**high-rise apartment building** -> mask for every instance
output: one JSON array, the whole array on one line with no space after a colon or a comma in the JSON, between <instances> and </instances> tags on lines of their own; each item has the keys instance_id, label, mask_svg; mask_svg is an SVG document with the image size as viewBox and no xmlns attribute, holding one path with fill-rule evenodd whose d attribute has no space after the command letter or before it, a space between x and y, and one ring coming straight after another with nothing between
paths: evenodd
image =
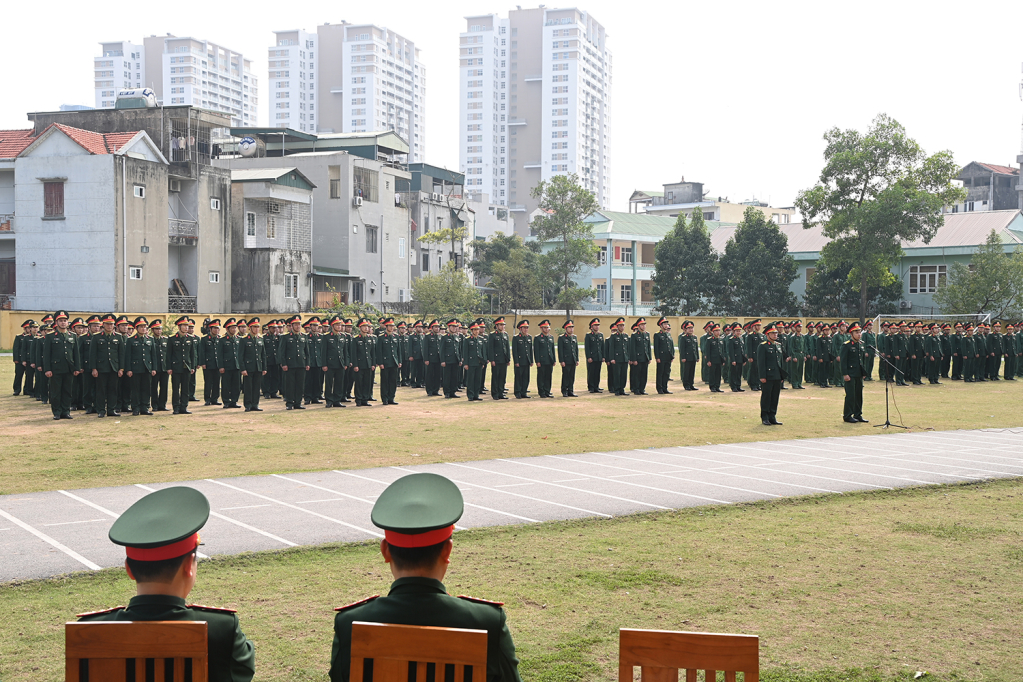
<instances>
[{"instance_id":1,"label":"high-rise apartment building","mask_svg":"<svg viewBox=\"0 0 1023 682\"><path fill-rule=\"evenodd\" d=\"M276 31L275 45L269 48L269 110L271 126L313 133L358 133L393 130L410 144L409 161L422 161L426 153L425 102L426 72L414 43L386 28L374 25L356 25L344 22L318 26L315 34L300 30Z\"/></svg>"},{"instance_id":2,"label":"high-rise apartment building","mask_svg":"<svg viewBox=\"0 0 1023 682\"><path fill-rule=\"evenodd\" d=\"M256 126L259 96L258 79L251 71L251 61L239 53L208 41L168 35L145 37L142 46L128 42L102 43L103 56L94 58L97 108L113 108L118 88L152 87L163 106L190 105L230 115L233 126Z\"/></svg>"},{"instance_id":3,"label":"high-rise apartment building","mask_svg":"<svg viewBox=\"0 0 1023 682\"><path fill-rule=\"evenodd\" d=\"M609 152L611 53L607 48L605 28L584 11L575 8L559 9L542 8L511 10L506 20L495 14L467 17L467 30L460 35L460 165L466 176L466 192L471 195L487 193L496 203L508 206L514 218L517 233L527 236L529 216L537 205L530 192L539 181L560 174L577 173L583 186L593 192L603 208L609 201Z\"/></svg>"},{"instance_id":4,"label":"high-rise apartment building","mask_svg":"<svg viewBox=\"0 0 1023 682\"><path fill-rule=\"evenodd\" d=\"M118 89L125 89L145 87L145 57L143 46L125 41L101 44L101 56L94 58L94 66L95 108L113 108Z\"/></svg>"}]
</instances>

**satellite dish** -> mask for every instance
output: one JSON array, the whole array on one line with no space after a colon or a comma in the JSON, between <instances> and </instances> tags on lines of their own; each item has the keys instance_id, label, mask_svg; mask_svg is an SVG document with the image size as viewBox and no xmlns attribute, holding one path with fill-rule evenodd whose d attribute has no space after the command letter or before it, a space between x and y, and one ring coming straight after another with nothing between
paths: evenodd
<instances>
[{"instance_id":1,"label":"satellite dish","mask_svg":"<svg viewBox=\"0 0 1023 682\"><path fill-rule=\"evenodd\" d=\"M255 156L258 150L258 145L256 139L248 136L241 139L238 144L239 152L242 156L247 158Z\"/></svg>"}]
</instances>

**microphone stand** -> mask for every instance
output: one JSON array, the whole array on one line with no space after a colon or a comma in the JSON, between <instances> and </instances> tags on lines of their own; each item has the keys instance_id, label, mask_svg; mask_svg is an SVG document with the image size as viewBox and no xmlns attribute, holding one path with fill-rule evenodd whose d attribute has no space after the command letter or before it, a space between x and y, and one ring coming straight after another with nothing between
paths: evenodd
<instances>
[{"instance_id":1,"label":"microphone stand","mask_svg":"<svg viewBox=\"0 0 1023 682\"><path fill-rule=\"evenodd\" d=\"M889 413L889 386L891 382L888 371L886 372L885 387L886 409L886 421L882 424L875 425L874 428L899 428L908 430L908 427L897 425L890 422ZM869 344L864 344L874 350L877 357L887 364L888 367L904 377L904 372L897 367L884 356L877 347Z\"/></svg>"}]
</instances>

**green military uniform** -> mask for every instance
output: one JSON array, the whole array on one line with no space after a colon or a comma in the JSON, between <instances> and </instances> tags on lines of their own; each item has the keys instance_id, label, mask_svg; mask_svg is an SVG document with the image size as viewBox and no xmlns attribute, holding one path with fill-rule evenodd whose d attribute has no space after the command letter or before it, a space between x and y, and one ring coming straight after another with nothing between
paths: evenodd
<instances>
[{"instance_id":1,"label":"green military uniform","mask_svg":"<svg viewBox=\"0 0 1023 682\"><path fill-rule=\"evenodd\" d=\"M539 398L553 398L551 393L553 369L556 362L556 343L554 337L548 333L551 323L547 320L540 322L542 333L533 338L533 355L537 368L537 390Z\"/></svg>"},{"instance_id":2,"label":"green military uniform","mask_svg":"<svg viewBox=\"0 0 1023 682\"><path fill-rule=\"evenodd\" d=\"M675 346L670 330L666 330L661 326L668 321L663 316L658 322L658 326L661 330L653 335L653 356L656 364L655 373L655 386L658 394L670 394L668 387L671 371L675 356Z\"/></svg>"},{"instance_id":3,"label":"green military uniform","mask_svg":"<svg viewBox=\"0 0 1023 682\"><path fill-rule=\"evenodd\" d=\"M96 379L96 410L99 417L120 415L116 410L117 402L117 379L124 366L125 343L123 338L115 332L108 332L104 330L91 338L89 364ZM104 323L113 322L115 317L108 315L104 317Z\"/></svg>"},{"instance_id":4,"label":"green military uniform","mask_svg":"<svg viewBox=\"0 0 1023 682\"><path fill-rule=\"evenodd\" d=\"M447 323L448 333L440 339L440 357L443 373L443 383L444 397L449 399L457 397L457 392L460 386L462 377L462 341L460 336L454 332L454 328L458 324L458 320L452 319Z\"/></svg>"},{"instance_id":5,"label":"green military uniform","mask_svg":"<svg viewBox=\"0 0 1023 682\"><path fill-rule=\"evenodd\" d=\"M579 363L579 349L577 337L574 333L574 323L569 318L563 325L564 332L557 341L558 362L562 365L561 392L564 397L577 397L574 391L576 368Z\"/></svg>"},{"instance_id":6,"label":"green military uniform","mask_svg":"<svg viewBox=\"0 0 1023 682\"><path fill-rule=\"evenodd\" d=\"M114 523L109 533L112 542L125 546L129 565L135 562L135 573L148 562L183 557L189 562L199 543L198 530L205 524L210 512L209 502L199 491L184 487L170 487L147 495L127 509ZM78 615L82 622L112 621L205 621L207 625L208 682L247 682L253 678L255 670L254 647L241 630L234 610L187 604L183 597L171 595L153 594L134 596L126 606Z\"/></svg>"},{"instance_id":7,"label":"green military uniform","mask_svg":"<svg viewBox=\"0 0 1023 682\"><path fill-rule=\"evenodd\" d=\"M683 324L683 333L678 336L678 350L681 368L681 380L685 390L690 391L699 390L695 385L695 375L696 365L700 363L700 350L699 341L696 336L691 333L693 326L692 322L686 320Z\"/></svg>"},{"instance_id":8,"label":"green military uniform","mask_svg":"<svg viewBox=\"0 0 1023 682\"><path fill-rule=\"evenodd\" d=\"M807 322L807 333L804 346L805 351L804 372L804 381L811 384L815 382L816 372L816 367L817 327L815 322Z\"/></svg>"},{"instance_id":9,"label":"green military uniform","mask_svg":"<svg viewBox=\"0 0 1023 682\"><path fill-rule=\"evenodd\" d=\"M608 336L605 354L605 360L608 364L609 378L609 390L619 396L629 395L626 391L626 386L630 357L630 338L623 333L624 318L618 318L614 326L614 331Z\"/></svg>"},{"instance_id":10,"label":"green military uniform","mask_svg":"<svg viewBox=\"0 0 1023 682\"><path fill-rule=\"evenodd\" d=\"M370 598L336 609L329 675L332 682L348 682L350 677L352 628L355 621L363 622L485 630L487 634L487 671L473 671L472 679L481 682L520 682L515 648L501 603L468 597L450 596L441 580L422 577L400 577L392 583L388 596ZM463 500L457 486L446 478L433 474L421 473L402 477L387 487L376 501L372 514L372 523L385 531L386 545L395 549L427 546L449 542L456 521L462 516ZM419 539L428 534L429 540Z\"/></svg>"},{"instance_id":11,"label":"green military uniform","mask_svg":"<svg viewBox=\"0 0 1023 682\"><path fill-rule=\"evenodd\" d=\"M509 336L507 332L496 331L496 324L505 324L504 317L499 317L494 321L495 331L490 334L488 340L488 358L492 365L491 384L491 397L496 400L507 399L506 392L506 378L508 366L511 361L511 353Z\"/></svg>"},{"instance_id":12,"label":"green military uniform","mask_svg":"<svg viewBox=\"0 0 1023 682\"><path fill-rule=\"evenodd\" d=\"M937 333L939 329L938 325L933 324L931 333L924 337L924 357L926 365L928 380L930 384L940 384L939 378L943 357L941 336Z\"/></svg>"},{"instance_id":13,"label":"green military uniform","mask_svg":"<svg viewBox=\"0 0 1023 682\"><path fill-rule=\"evenodd\" d=\"M470 334L464 341L464 362L467 370L466 375L466 393L468 401L482 401L480 394L480 388L482 384L482 370L486 366L488 355L488 340L482 336L473 336L471 332L480 328L479 323L473 322L470 326Z\"/></svg>"},{"instance_id":14,"label":"green military uniform","mask_svg":"<svg viewBox=\"0 0 1023 682\"><path fill-rule=\"evenodd\" d=\"M854 341L851 332L859 330L858 323L854 323L849 328L850 339L841 346L839 354L839 369L843 376L845 392L845 398L843 416L844 421L851 423L866 422L862 415L863 395L863 379L866 374L864 345L860 342ZM845 377L850 377L846 381Z\"/></svg>"},{"instance_id":15,"label":"green military uniform","mask_svg":"<svg viewBox=\"0 0 1023 682\"><path fill-rule=\"evenodd\" d=\"M49 402L54 420L72 419L70 413L74 376L83 370L77 338L73 333L66 331L62 332L58 330L44 338L42 357L43 373L49 373ZM68 314L64 311L58 311L54 316L55 322L61 319L68 320Z\"/></svg>"},{"instance_id":16,"label":"green military uniform","mask_svg":"<svg viewBox=\"0 0 1023 682\"><path fill-rule=\"evenodd\" d=\"M364 328L369 324L369 320L360 320L359 328L363 332L353 340L353 368L355 372L355 394L356 406L369 406L369 402L372 398L373 388L373 371L378 362L377 337Z\"/></svg>"},{"instance_id":17,"label":"green military uniform","mask_svg":"<svg viewBox=\"0 0 1023 682\"><path fill-rule=\"evenodd\" d=\"M400 371L404 352L403 343L400 336L394 333L393 329L394 323L393 318L388 318L385 322L385 327L392 327L377 339L378 365L382 365L380 376L381 405L396 405L396 390L400 380Z\"/></svg>"},{"instance_id":18,"label":"green military uniform","mask_svg":"<svg viewBox=\"0 0 1023 682\"><path fill-rule=\"evenodd\" d=\"M650 335L647 331L639 331L639 324L645 323L645 318L640 317L633 325L633 333L630 339L630 390L636 395L645 395L648 378L648 370L652 357Z\"/></svg>"},{"instance_id":19,"label":"green military uniform","mask_svg":"<svg viewBox=\"0 0 1023 682\"><path fill-rule=\"evenodd\" d=\"M587 362L587 385L589 393L602 393L603 391L600 387L601 368L604 360L605 339L603 333L591 331L585 335L584 340L584 355ZM594 322L599 323L599 318L592 318L590 325L592 331Z\"/></svg>"},{"instance_id":20,"label":"green military uniform","mask_svg":"<svg viewBox=\"0 0 1023 682\"><path fill-rule=\"evenodd\" d=\"M221 389L221 337L219 336L220 320L216 319L208 322L206 335L200 339L198 351L199 355L197 366L203 368L204 388L204 405L220 405ZM217 336L212 333L213 327L217 329Z\"/></svg>"},{"instance_id":21,"label":"green military uniform","mask_svg":"<svg viewBox=\"0 0 1023 682\"><path fill-rule=\"evenodd\" d=\"M841 326L839 326L839 330L831 336L831 356L833 365L832 370L833 378L833 385L837 387L844 387L843 373L842 375L840 364L834 361L839 359L841 347L850 337L848 333L840 332ZM843 324L840 320L840 325Z\"/></svg>"},{"instance_id":22,"label":"green military uniform","mask_svg":"<svg viewBox=\"0 0 1023 682\"><path fill-rule=\"evenodd\" d=\"M745 350L745 341L742 336L733 334L737 330L741 330L740 323L736 322L731 325L731 334L725 341L726 367L728 371L728 383L732 392L746 392L741 386L742 382L742 370L747 361Z\"/></svg>"},{"instance_id":23,"label":"green military uniform","mask_svg":"<svg viewBox=\"0 0 1023 682\"><path fill-rule=\"evenodd\" d=\"M861 340L864 348L864 365L866 373L862 380L869 382L873 380L872 376L875 362L877 342L876 336L869 328L865 328L861 336ZM868 320L867 324L871 324Z\"/></svg>"},{"instance_id":24,"label":"green military uniform","mask_svg":"<svg viewBox=\"0 0 1023 682\"><path fill-rule=\"evenodd\" d=\"M131 398L132 415L152 415L151 406L152 382L156 368L156 345L152 337L147 334L138 333L127 341L126 356L126 368L132 383ZM143 325L148 325L148 321L141 317L135 320L136 329Z\"/></svg>"},{"instance_id":25,"label":"green military uniform","mask_svg":"<svg viewBox=\"0 0 1023 682\"><path fill-rule=\"evenodd\" d=\"M30 329L33 320L25 320L22 325L23 333L15 337L12 346L12 357L15 367L15 375L13 385L13 395L16 396L20 395L22 391L26 367L23 361L24 347L25 342L32 339ZM29 385L25 385L27 395Z\"/></svg>"},{"instance_id":26,"label":"green military uniform","mask_svg":"<svg viewBox=\"0 0 1023 682\"><path fill-rule=\"evenodd\" d=\"M714 336L714 330L720 330L720 325L714 324L710 329L711 334L705 343L705 351L703 355L703 362L706 366L708 383L711 392L723 392L720 387L723 368L726 360L724 341L720 336Z\"/></svg>"},{"instance_id":27,"label":"green military uniform","mask_svg":"<svg viewBox=\"0 0 1023 682\"><path fill-rule=\"evenodd\" d=\"M512 339L512 360L515 366L513 391L516 398L521 399L528 399L531 367L533 362L533 346L532 339L527 332L522 331L523 326L528 324L528 320L523 320L518 323L519 332Z\"/></svg>"},{"instance_id":28,"label":"green military uniform","mask_svg":"<svg viewBox=\"0 0 1023 682\"><path fill-rule=\"evenodd\" d=\"M804 365L806 357L806 337L797 332L801 327L795 326L796 331L786 337L786 350L788 358L788 368L789 380L793 389L803 389L802 383L804 372Z\"/></svg>"},{"instance_id":29,"label":"green military uniform","mask_svg":"<svg viewBox=\"0 0 1023 682\"><path fill-rule=\"evenodd\" d=\"M441 342L442 338L439 333L439 324L435 319L430 326L430 334L425 337L423 347L423 356L425 372L425 388L428 396L439 396L442 387L443 375L441 364Z\"/></svg>"},{"instance_id":30,"label":"green military uniform","mask_svg":"<svg viewBox=\"0 0 1023 682\"><path fill-rule=\"evenodd\" d=\"M287 409L305 409L302 404L306 370L309 365L309 348L307 336L292 329L289 333L279 336L277 357L281 367L284 384L284 397ZM288 319L288 325L292 326L295 321L300 321L300 317L296 315Z\"/></svg>"},{"instance_id":31,"label":"green military uniform","mask_svg":"<svg viewBox=\"0 0 1023 682\"><path fill-rule=\"evenodd\" d=\"M246 411L263 411L259 407L259 401L262 394L262 383L267 370L266 349L266 343L263 337L258 334L260 327L260 322L257 317L249 321L250 333L240 340L240 352L242 364L244 389L244 406Z\"/></svg>"},{"instance_id":32,"label":"green military uniform","mask_svg":"<svg viewBox=\"0 0 1023 682\"><path fill-rule=\"evenodd\" d=\"M754 331L753 325L759 324L760 320L754 320L749 327L749 331L746 336L746 355L749 360L748 365L747 380L751 390L758 391L762 390L762 385L759 379L764 375L760 369L758 349L766 339L765 334Z\"/></svg>"},{"instance_id":33,"label":"green military uniform","mask_svg":"<svg viewBox=\"0 0 1023 682\"><path fill-rule=\"evenodd\" d=\"M773 330L774 326L770 324L765 327L764 340L757 348L757 360L756 365L758 380L761 384L761 417L763 425L781 425L777 420L777 412L780 395L781 384L784 379L783 358L783 351L779 343L770 340L766 333Z\"/></svg>"},{"instance_id":34,"label":"green military uniform","mask_svg":"<svg viewBox=\"0 0 1023 682\"><path fill-rule=\"evenodd\" d=\"M407 356L410 372L409 377L410 387L415 388L423 388L425 385L425 371L423 349L425 337L421 333L423 326L423 320L418 320L413 324L412 332L408 338L408 349Z\"/></svg>"},{"instance_id":35,"label":"green military uniform","mask_svg":"<svg viewBox=\"0 0 1023 682\"><path fill-rule=\"evenodd\" d=\"M154 344L154 362L157 373L151 383L151 403L152 411L168 411L166 406L168 395L169 374L167 374L169 353L169 337L162 335L162 320L153 320L150 328L154 330L153 340ZM160 329L160 336L156 336L155 329Z\"/></svg>"},{"instance_id":36,"label":"green military uniform","mask_svg":"<svg viewBox=\"0 0 1023 682\"><path fill-rule=\"evenodd\" d=\"M231 326L235 327L237 332L238 321L231 317L224 323L228 334L220 340L220 366L223 403L223 409L239 408L238 401L241 391L241 373L243 366L241 355L241 340L237 333L231 335Z\"/></svg>"},{"instance_id":37,"label":"green military uniform","mask_svg":"<svg viewBox=\"0 0 1023 682\"><path fill-rule=\"evenodd\" d=\"M319 319L315 317L307 321L309 356L309 369L306 374L305 380L304 395L305 404L319 404L323 395L324 374L323 369L325 365L325 337L319 332L310 330L313 324L319 325Z\"/></svg>"},{"instance_id":38,"label":"green military uniform","mask_svg":"<svg viewBox=\"0 0 1023 682\"><path fill-rule=\"evenodd\" d=\"M172 403L174 410L173 414L191 414L188 410L190 377L195 370L196 355L195 351L196 341L192 336L180 331L180 327L186 323L187 318L179 318L176 324L179 328L179 332L168 339L168 368L171 372L172 396ZM225 404L228 398L225 394Z\"/></svg>"},{"instance_id":39,"label":"green military uniform","mask_svg":"<svg viewBox=\"0 0 1023 682\"><path fill-rule=\"evenodd\" d=\"M348 356L348 346L345 333L333 331L334 324L339 324L343 327L343 321L340 317L336 316L330 320L331 332L326 335L324 341L325 362L327 369L325 376L324 397L327 408L336 407L344 407L343 383L345 370L350 363Z\"/></svg>"}]
</instances>

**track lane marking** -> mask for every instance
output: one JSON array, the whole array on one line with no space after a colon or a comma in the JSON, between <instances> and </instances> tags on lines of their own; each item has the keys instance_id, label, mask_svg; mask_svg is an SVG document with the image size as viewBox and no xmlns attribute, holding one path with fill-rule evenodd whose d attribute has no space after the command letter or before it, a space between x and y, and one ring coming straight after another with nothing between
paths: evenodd
<instances>
[{"instance_id":1,"label":"track lane marking","mask_svg":"<svg viewBox=\"0 0 1023 682\"><path fill-rule=\"evenodd\" d=\"M53 547L92 570L101 570L100 566L90 561L83 556L49 536L17 518L0 509L0 516L11 522Z\"/></svg>"}]
</instances>

